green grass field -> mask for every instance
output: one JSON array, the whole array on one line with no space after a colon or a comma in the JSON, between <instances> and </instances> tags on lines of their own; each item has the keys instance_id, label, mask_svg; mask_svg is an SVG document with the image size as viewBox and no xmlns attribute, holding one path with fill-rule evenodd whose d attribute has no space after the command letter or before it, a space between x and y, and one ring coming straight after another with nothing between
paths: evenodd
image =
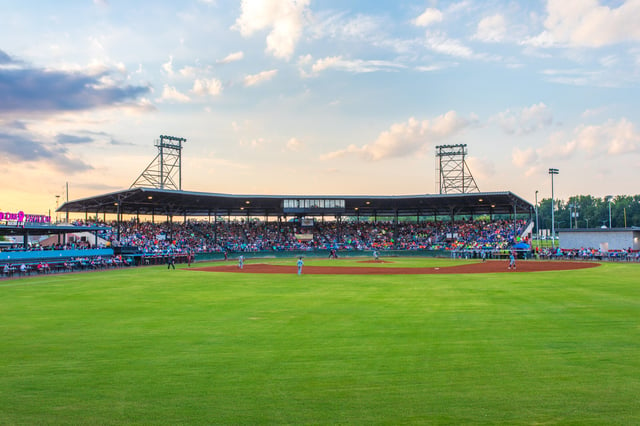
<instances>
[{"instance_id":1,"label":"green grass field","mask_svg":"<svg viewBox=\"0 0 640 426\"><path fill-rule=\"evenodd\" d=\"M181 265L170 272L164 266L0 281L0 424L550 424L640 424L640 264L605 264L598 268L575 271L473 275L375 276L295 275L293 258L291 275L228 274L189 271ZM397 259L389 266L425 266L453 264L451 260ZM305 264L352 265L355 260L306 259Z\"/></svg>"}]
</instances>

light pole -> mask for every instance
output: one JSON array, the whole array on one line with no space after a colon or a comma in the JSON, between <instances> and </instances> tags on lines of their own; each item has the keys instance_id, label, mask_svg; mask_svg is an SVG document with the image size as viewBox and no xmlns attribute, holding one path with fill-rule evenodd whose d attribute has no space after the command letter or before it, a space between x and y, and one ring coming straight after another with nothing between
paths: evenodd
<instances>
[{"instance_id":1,"label":"light pole","mask_svg":"<svg viewBox=\"0 0 640 426\"><path fill-rule=\"evenodd\" d=\"M536 190L535 193L535 204L536 224L536 245L538 248L539 244L539 231L538 212L538 190Z\"/></svg>"},{"instance_id":2,"label":"light pole","mask_svg":"<svg viewBox=\"0 0 640 426\"><path fill-rule=\"evenodd\" d=\"M559 174L559 170L556 168L549 168L549 174L551 175L552 195L551 199L552 203L551 219L552 223L552 236L551 234L552 242L552 248L555 247L555 229L554 212L555 208L554 195L554 175L555 175Z\"/></svg>"},{"instance_id":3,"label":"light pole","mask_svg":"<svg viewBox=\"0 0 640 426\"><path fill-rule=\"evenodd\" d=\"M613 197L612 195L607 195L605 198L608 203L609 221L609 228L610 230L612 225L611 214L611 204Z\"/></svg>"},{"instance_id":4,"label":"light pole","mask_svg":"<svg viewBox=\"0 0 640 426\"><path fill-rule=\"evenodd\" d=\"M58 210L57 212L59 205L59 201L60 195L55 195L56 199L56 225L58 222Z\"/></svg>"},{"instance_id":5,"label":"light pole","mask_svg":"<svg viewBox=\"0 0 640 426\"><path fill-rule=\"evenodd\" d=\"M569 229L571 229L573 225L572 224L572 216L573 218L572 211L573 205L572 203L568 203L567 206L569 210Z\"/></svg>"},{"instance_id":6,"label":"light pole","mask_svg":"<svg viewBox=\"0 0 640 426\"><path fill-rule=\"evenodd\" d=\"M569 228L577 228L578 208L578 204L574 203L569 203L571 204L568 204L570 216L569 224Z\"/></svg>"}]
</instances>

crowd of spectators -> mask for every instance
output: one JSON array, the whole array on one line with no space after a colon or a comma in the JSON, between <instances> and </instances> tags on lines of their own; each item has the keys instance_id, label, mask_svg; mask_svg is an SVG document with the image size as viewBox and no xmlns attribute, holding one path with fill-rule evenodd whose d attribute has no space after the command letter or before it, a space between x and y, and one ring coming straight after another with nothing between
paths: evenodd
<instances>
[{"instance_id":1,"label":"crowd of spectators","mask_svg":"<svg viewBox=\"0 0 640 426\"><path fill-rule=\"evenodd\" d=\"M298 222L228 221L223 222L191 221L184 223L162 223L140 222L134 220L124 223L108 223L98 236L111 246L134 247L142 254L151 255L170 252L181 253L288 251L336 250L340 251L379 250L507 250L522 234L527 224L525 220L511 221L471 221L406 223L345 221L317 222L311 227L304 227Z\"/></svg>"},{"instance_id":2,"label":"crowd of spectators","mask_svg":"<svg viewBox=\"0 0 640 426\"><path fill-rule=\"evenodd\" d=\"M640 262L640 251L635 251L630 248L623 250L610 250L604 251L601 249L582 247L583 248L575 249L545 248L538 252L539 258L543 259L564 260L588 260L595 261L599 260L620 261L631 261Z\"/></svg>"},{"instance_id":3,"label":"crowd of spectators","mask_svg":"<svg viewBox=\"0 0 640 426\"><path fill-rule=\"evenodd\" d=\"M117 268L125 266L131 266L133 262L131 258L124 258L120 255L114 255L112 256L79 256L60 261L56 260L49 261L45 260L40 260L31 262L27 261L23 261L12 263L8 262L3 264L0 268L0 276L4 277L25 276L36 274L45 274L65 272L71 272L95 270Z\"/></svg>"}]
</instances>

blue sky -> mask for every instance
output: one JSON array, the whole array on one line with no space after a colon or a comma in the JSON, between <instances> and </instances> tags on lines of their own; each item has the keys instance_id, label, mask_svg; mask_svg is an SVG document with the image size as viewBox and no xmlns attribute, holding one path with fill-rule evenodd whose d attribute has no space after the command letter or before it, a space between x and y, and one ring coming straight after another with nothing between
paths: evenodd
<instances>
[{"instance_id":1,"label":"blue sky","mask_svg":"<svg viewBox=\"0 0 640 426\"><path fill-rule=\"evenodd\" d=\"M183 154L183 190L244 194L391 195L437 193L435 145L467 143L468 165L481 191L512 191L532 202L537 189L541 198L551 197L550 166L561 170L554 182L555 195L565 199L572 195L639 194L640 155L639 100L640 48L640 0L452 1L314 1L310 0L100 1L19 2L0 0L0 164L3 183L0 211L48 212L68 182L70 199L128 188L157 153L153 143L161 134L187 138Z\"/></svg>"}]
</instances>

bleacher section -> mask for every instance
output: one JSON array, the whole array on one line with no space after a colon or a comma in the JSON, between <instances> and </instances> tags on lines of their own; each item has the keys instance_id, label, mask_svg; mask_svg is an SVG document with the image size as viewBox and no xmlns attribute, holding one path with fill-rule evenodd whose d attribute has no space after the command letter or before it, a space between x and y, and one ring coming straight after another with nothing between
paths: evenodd
<instances>
[{"instance_id":1,"label":"bleacher section","mask_svg":"<svg viewBox=\"0 0 640 426\"><path fill-rule=\"evenodd\" d=\"M62 272L68 272L112 268L132 265L132 259L115 255L113 249L108 248L100 249L64 250L4 251L0 253L0 274L5 277Z\"/></svg>"}]
</instances>

